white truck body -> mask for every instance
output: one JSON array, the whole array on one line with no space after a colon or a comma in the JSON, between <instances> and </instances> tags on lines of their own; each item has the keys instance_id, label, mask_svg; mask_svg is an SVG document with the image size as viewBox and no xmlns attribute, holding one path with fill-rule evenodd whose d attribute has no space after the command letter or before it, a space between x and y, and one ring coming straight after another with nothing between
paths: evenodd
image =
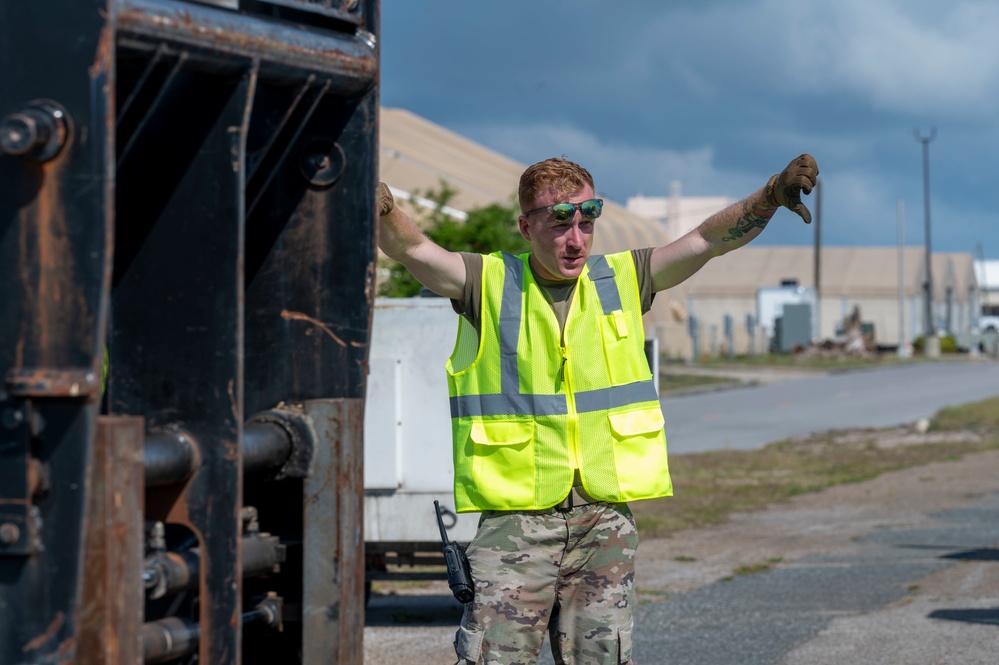
<instances>
[{"instance_id":1,"label":"white truck body","mask_svg":"<svg viewBox=\"0 0 999 665\"><path fill-rule=\"evenodd\" d=\"M467 544L474 536L479 513L454 515L453 469L450 413L445 364L453 348L459 318L446 298L376 298L373 317L364 427L365 541L383 547L398 543L434 544L439 553L439 534L432 503L437 499L445 513L445 524L451 539Z\"/></svg>"}]
</instances>

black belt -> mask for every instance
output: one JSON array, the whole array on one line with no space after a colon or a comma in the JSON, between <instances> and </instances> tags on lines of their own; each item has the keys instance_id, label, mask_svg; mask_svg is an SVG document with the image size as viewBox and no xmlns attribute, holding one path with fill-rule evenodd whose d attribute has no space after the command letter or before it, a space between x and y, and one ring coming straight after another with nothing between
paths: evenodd
<instances>
[{"instance_id":1,"label":"black belt","mask_svg":"<svg viewBox=\"0 0 999 665\"><path fill-rule=\"evenodd\" d=\"M574 486L560 504L556 505L554 509L561 510L567 510L578 507L600 502L591 497L585 492L581 486Z\"/></svg>"}]
</instances>

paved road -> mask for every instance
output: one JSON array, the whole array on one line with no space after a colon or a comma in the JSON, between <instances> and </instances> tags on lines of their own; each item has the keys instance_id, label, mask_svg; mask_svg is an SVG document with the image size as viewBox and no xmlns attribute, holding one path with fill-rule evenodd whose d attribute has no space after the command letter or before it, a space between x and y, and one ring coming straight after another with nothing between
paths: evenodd
<instances>
[{"instance_id":1,"label":"paved road","mask_svg":"<svg viewBox=\"0 0 999 665\"><path fill-rule=\"evenodd\" d=\"M669 453L679 454L721 449L755 449L774 441L835 429L895 426L930 417L940 408L972 402L999 394L999 363L984 360L979 362L938 362L838 373L720 391L663 398Z\"/></svg>"},{"instance_id":2,"label":"paved road","mask_svg":"<svg viewBox=\"0 0 999 665\"><path fill-rule=\"evenodd\" d=\"M862 663L866 665L933 664L991 665L999 660L999 609L996 597L963 593L960 587L948 591L958 599L937 596L913 597L927 576L963 561L966 570L972 567L977 578L999 574L999 519L999 494L991 494L970 507L939 513L927 527L913 529L897 528L872 533L856 541L853 548L843 553L811 556L784 567L715 584L673 598L671 602L641 605L636 613L636 661L645 664L675 663L685 665L742 665ZM850 617L854 624L831 639L816 643L817 650L808 646L834 619ZM922 644L919 637L932 630L935 639ZM878 612L891 603L897 603L894 613ZM916 612L903 614L908 597Z\"/></svg>"}]
</instances>

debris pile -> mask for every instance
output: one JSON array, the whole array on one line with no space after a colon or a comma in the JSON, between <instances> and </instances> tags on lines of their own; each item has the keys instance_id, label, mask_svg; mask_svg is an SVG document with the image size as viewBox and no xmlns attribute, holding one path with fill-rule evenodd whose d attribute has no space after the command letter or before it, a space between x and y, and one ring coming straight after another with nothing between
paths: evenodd
<instances>
[{"instance_id":1,"label":"debris pile","mask_svg":"<svg viewBox=\"0 0 999 665\"><path fill-rule=\"evenodd\" d=\"M873 325L862 321L859 306L855 306L852 312L844 318L840 328L842 332L834 338L822 340L796 352L803 357L813 357L826 359L839 358L862 359L873 359L877 357L878 348L875 337Z\"/></svg>"}]
</instances>

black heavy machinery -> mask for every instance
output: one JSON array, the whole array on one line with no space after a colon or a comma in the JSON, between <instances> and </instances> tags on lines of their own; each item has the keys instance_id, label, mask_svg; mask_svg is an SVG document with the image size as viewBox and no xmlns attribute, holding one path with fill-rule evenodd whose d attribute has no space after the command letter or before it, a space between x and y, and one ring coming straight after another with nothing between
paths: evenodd
<instances>
[{"instance_id":1,"label":"black heavy machinery","mask_svg":"<svg viewBox=\"0 0 999 665\"><path fill-rule=\"evenodd\" d=\"M378 0L1 0L0 5L0 664L196 663L360 663L363 622L362 451L363 404L374 280L374 198L377 160Z\"/></svg>"}]
</instances>

